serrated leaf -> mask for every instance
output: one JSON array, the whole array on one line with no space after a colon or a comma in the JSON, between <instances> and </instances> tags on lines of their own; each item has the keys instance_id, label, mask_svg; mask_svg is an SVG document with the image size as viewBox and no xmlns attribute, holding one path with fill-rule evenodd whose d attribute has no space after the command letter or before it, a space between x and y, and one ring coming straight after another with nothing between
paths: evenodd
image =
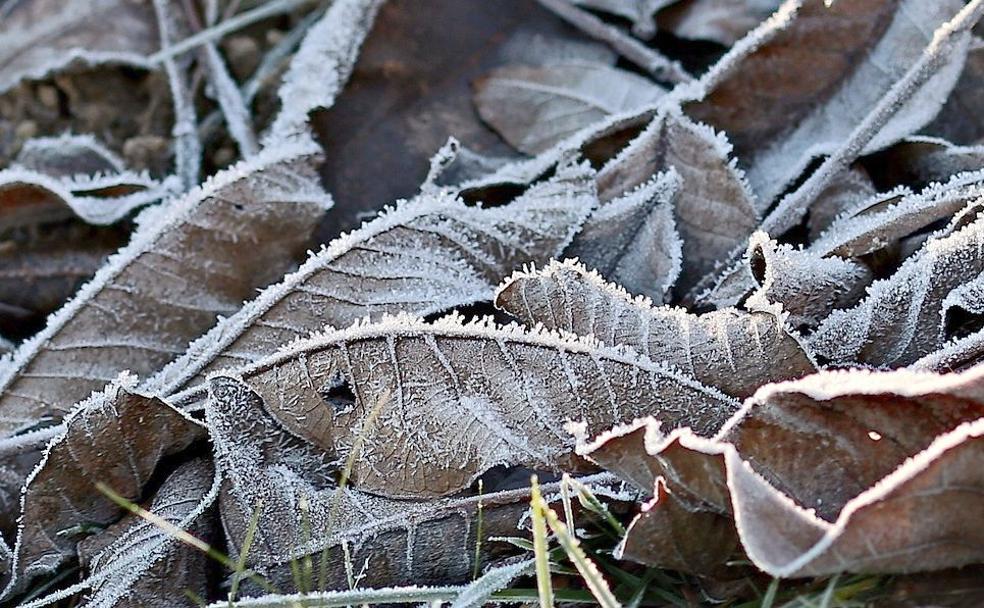
<instances>
[{"instance_id":1,"label":"serrated leaf","mask_svg":"<svg viewBox=\"0 0 984 608\"><path fill-rule=\"evenodd\" d=\"M683 267L681 277L681 289L688 289L702 276L714 269L716 263L748 238L758 224L759 218L755 208L755 199L741 173L730 158L731 147L724 136L705 126L694 123L674 109L663 109L646 129L602 168L598 176L600 198L605 201L628 191L643 183L658 171L674 168L684 183L674 206L674 212L683 242Z\"/></svg>"},{"instance_id":2,"label":"serrated leaf","mask_svg":"<svg viewBox=\"0 0 984 608\"><path fill-rule=\"evenodd\" d=\"M680 195L681 179L672 167L668 172L658 174L635 189L603 205L589 216L581 230L576 235L563 255L580 258L581 262L634 294L644 295L657 303L666 300L682 268L682 241L677 233L674 215L674 203Z\"/></svg>"},{"instance_id":3,"label":"serrated leaf","mask_svg":"<svg viewBox=\"0 0 984 608\"><path fill-rule=\"evenodd\" d=\"M857 304L865 294L865 289L873 279L872 271L859 262L834 256L822 257L809 250L796 249L791 246L778 244L763 233L755 233L749 241L748 266L757 287L743 304L746 309L756 311L775 311L778 303L781 311L788 314L788 323L799 330L814 328L836 308L845 308Z\"/></svg>"},{"instance_id":4,"label":"serrated leaf","mask_svg":"<svg viewBox=\"0 0 984 608\"><path fill-rule=\"evenodd\" d=\"M510 66L498 68L476 83L475 102L480 116L519 151L531 154L539 153L605 117L632 111L650 105L665 94L665 90L648 80L626 71L607 65L581 61L535 66Z\"/></svg>"},{"instance_id":5,"label":"serrated leaf","mask_svg":"<svg viewBox=\"0 0 984 608\"><path fill-rule=\"evenodd\" d=\"M216 315L232 313L255 288L277 277L307 243L311 231L331 199L318 186L310 163L316 152L310 145L298 144L268 150L221 173L188 194L140 217L140 226L128 246L119 251L73 299L50 318L47 328L17 349L10 367L2 370L0 402L0 433L10 434L34 425L44 417L59 418L75 403L106 384L125 368L143 374L154 372L186 349L187 342L214 323Z\"/></svg>"},{"instance_id":6,"label":"serrated leaf","mask_svg":"<svg viewBox=\"0 0 984 608\"><path fill-rule=\"evenodd\" d=\"M312 569L318 579L325 568L324 579L315 582L320 589L348 588L345 560L358 572L367 558L372 561L359 585L378 586L401 584L443 584L468 581L473 572L477 530L474 520L481 502L483 514L481 556L483 563L503 547L487 539L494 536L515 534L529 503L529 488L524 488L425 500L394 500L360 491L348 485L340 488L333 482L329 455L289 435L269 414L260 396L238 381L219 376L211 380L211 397L206 407L206 418L214 436L217 462L225 480L219 506L232 551L238 553L250 518L260 501L264 505L258 520L256 542L246 562L268 573L275 583L291 586L289 563L309 554L316 561ZM341 544L350 546L350 557L345 559Z\"/></svg>"},{"instance_id":7,"label":"serrated leaf","mask_svg":"<svg viewBox=\"0 0 984 608\"><path fill-rule=\"evenodd\" d=\"M674 535L686 545L682 532L701 521L686 517L685 510L704 518L709 512L734 521L743 550L758 568L779 577L817 576L839 572L908 572L954 567L981 560L980 543L973 538L981 511L976 496L983 481L978 465L982 448L984 402L979 399L980 369L955 377L907 372L874 373L865 371L823 373L798 381L769 386L755 395L715 440L698 439L684 429L663 436L652 423L620 429L579 450L603 465L619 470L626 451L649 454L648 469L637 465L626 471L633 483L657 483L660 476L675 495L679 528L675 531L637 523L628 531ZM641 518L658 517L664 523L672 521L658 501ZM657 563L675 556L648 555ZM645 538L631 540L641 549ZM651 546L667 546L662 538ZM690 544L688 552L701 550Z\"/></svg>"},{"instance_id":8,"label":"serrated leaf","mask_svg":"<svg viewBox=\"0 0 984 608\"><path fill-rule=\"evenodd\" d=\"M928 240L919 252L908 258L892 276L872 284L865 299L854 308L835 311L822 323L810 340L810 346L816 355L836 363L855 362L878 366L899 366L908 364L939 348L949 339L940 323L943 301L952 290L969 281L976 279L984 269L981 241L984 236L984 219L979 218L951 234L941 234Z\"/></svg>"},{"instance_id":9,"label":"serrated leaf","mask_svg":"<svg viewBox=\"0 0 984 608\"><path fill-rule=\"evenodd\" d=\"M272 286L190 346L187 353L145 384L149 389L170 395L184 390L177 401L201 400L207 373L235 368L271 355L281 346L325 327L345 327L364 317L376 319L387 313L408 312L425 315L490 299L496 284L525 263L541 263L561 253L596 202L592 169L575 165L561 170L553 179L534 186L506 206L488 209L467 206L451 193L430 190L388 212L354 232L338 238L277 284Z\"/></svg>"},{"instance_id":10,"label":"serrated leaf","mask_svg":"<svg viewBox=\"0 0 984 608\"><path fill-rule=\"evenodd\" d=\"M99 493L94 484L101 481L129 500L139 499L147 482L163 458L177 453L205 437L205 430L201 425L157 399L130 392L135 384L135 377L124 377L80 404L66 419L64 433L50 443L41 462L27 480L22 499L21 516L9 583L1 596L9 597L37 576L50 573L75 554L80 526L113 524L122 515L120 507Z\"/></svg>"},{"instance_id":11,"label":"serrated leaf","mask_svg":"<svg viewBox=\"0 0 984 608\"><path fill-rule=\"evenodd\" d=\"M595 338L608 346L628 346L654 362L668 364L706 385L738 398L747 397L764 384L803 376L816 369L798 341L786 331L780 318L767 312L748 313L733 309L695 315L678 308L655 307L645 299L632 297L617 285L606 283L596 274L569 260L563 263L552 262L542 271L516 274L501 287L496 296L495 304L530 326L541 324L547 328Z\"/></svg>"},{"instance_id":12,"label":"serrated leaf","mask_svg":"<svg viewBox=\"0 0 984 608\"><path fill-rule=\"evenodd\" d=\"M814 157L831 153L848 137L876 103L919 58L935 30L960 9L963 3L949 0L927 3L920 0L855 0L827 3L820 0L801 0L785 4L777 14L742 40L693 89L696 100L685 105L687 114L727 133L747 171L748 179L763 211L805 169ZM918 130L934 117L959 76L971 37L962 34L957 53L939 68L925 85L911 92L902 109L878 133L865 149L872 152ZM766 92L761 89L764 82L770 83Z\"/></svg>"},{"instance_id":13,"label":"serrated leaf","mask_svg":"<svg viewBox=\"0 0 984 608\"><path fill-rule=\"evenodd\" d=\"M573 466L572 440L563 428L567 421L583 422L588 430L649 414L659 417L668 428L687 425L703 434L713 433L735 409L736 401L662 364L657 364L634 353L600 345L592 340L537 331L528 333L515 326L499 327L487 322L464 323L455 315L428 324L407 315L328 332L293 344L276 355L238 371L245 384L260 394L269 411L291 432L321 447L333 458L344 459L357 443L361 446L352 474L353 483L361 490L396 497L442 496L459 490L496 465L519 465L555 469Z\"/></svg>"},{"instance_id":14,"label":"serrated leaf","mask_svg":"<svg viewBox=\"0 0 984 608\"><path fill-rule=\"evenodd\" d=\"M135 514L129 515L100 532L81 541L77 550L87 577L98 579L82 605L86 608L99 608L196 606L185 593L190 590L200 597L208 596L208 556L197 549L183 544L162 529ZM208 496L214 482L214 471L211 461L200 458L181 465L165 479L146 507L149 512L182 529L188 528L197 538L206 539L211 535L211 522L203 514L204 509L213 499Z\"/></svg>"}]
</instances>

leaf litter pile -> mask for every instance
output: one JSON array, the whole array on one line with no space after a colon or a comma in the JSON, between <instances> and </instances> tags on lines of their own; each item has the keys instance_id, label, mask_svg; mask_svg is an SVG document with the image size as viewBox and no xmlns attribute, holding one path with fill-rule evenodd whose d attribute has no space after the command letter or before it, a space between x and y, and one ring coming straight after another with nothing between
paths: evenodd
<instances>
[{"instance_id":1,"label":"leaf litter pile","mask_svg":"<svg viewBox=\"0 0 984 608\"><path fill-rule=\"evenodd\" d=\"M976 29L984 0L330 0L4 0L0 6L0 360L0 606L344 606L370 604L596 603L606 606L979 606L984 598L984 44Z\"/></svg>"}]
</instances>

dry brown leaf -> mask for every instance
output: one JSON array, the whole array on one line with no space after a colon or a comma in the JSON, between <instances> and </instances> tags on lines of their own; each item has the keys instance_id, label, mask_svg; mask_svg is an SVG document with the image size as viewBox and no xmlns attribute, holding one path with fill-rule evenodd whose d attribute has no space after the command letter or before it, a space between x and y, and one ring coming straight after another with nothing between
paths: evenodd
<instances>
[{"instance_id":1,"label":"dry brown leaf","mask_svg":"<svg viewBox=\"0 0 984 608\"><path fill-rule=\"evenodd\" d=\"M508 66L496 69L476 83L475 103L480 116L517 150L529 154L538 154L606 117L634 111L653 104L665 94L665 90L649 80L627 71L603 64L578 61L535 66Z\"/></svg>"},{"instance_id":2,"label":"dry brown leaf","mask_svg":"<svg viewBox=\"0 0 984 608\"><path fill-rule=\"evenodd\" d=\"M959 146L942 139L922 136L911 136L872 156L866 165L878 168L873 172L881 182L905 184L920 187L939 182L947 182L958 173L978 171L984 164L984 148L978 145Z\"/></svg>"},{"instance_id":3,"label":"dry brown leaf","mask_svg":"<svg viewBox=\"0 0 984 608\"><path fill-rule=\"evenodd\" d=\"M730 157L731 148L723 134L693 122L673 109L663 109L646 129L602 168L598 177L600 199L606 201L633 189L651 178L655 173L673 167L681 177L683 186L674 208L676 219L683 242L683 267L681 277L681 289L686 289L715 267L716 263L749 237L759 222L754 196Z\"/></svg>"},{"instance_id":4,"label":"dry brown leaf","mask_svg":"<svg viewBox=\"0 0 984 608\"><path fill-rule=\"evenodd\" d=\"M47 328L19 348L0 379L0 432L7 435L29 428L43 419L57 419L93 390L98 390L125 368L139 374L150 374L184 351L188 342L214 323L216 315L233 313L255 288L279 277L308 242L310 233L330 200L315 181L310 163L317 152L305 143L269 150L213 177L204 186L143 215L130 244L115 255L75 297L50 319Z\"/></svg>"},{"instance_id":5,"label":"dry brown leaf","mask_svg":"<svg viewBox=\"0 0 984 608\"><path fill-rule=\"evenodd\" d=\"M844 173L820 195L810 208L808 221L810 241L814 240L824 232L843 213L858 207L864 201L872 198L877 194L877 190L872 180L865 170L859 167L853 167Z\"/></svg>"},{"instance_id":6,"label":"dry brown leaf","mask_svg":"<svg viewBox=\"0 0 984 608\"><path fill-rule=\"evenodd\" d=\"M279 347L325 327L347 327L357 320L402 312L426 315L491 299L496 284L525 263L542 263L560 254L595 205L594 172L586 166L573 165L561 169L552 179L539 183L505 206L488 209L467 206L452 193L430 190L388 212L359 229L332 242L294 272L272 286L192 344L186 353L144 384L147 390L173 396L175 402L187 403L204 399L204 378L209 372L240 367L273 354Z\"/></svg>"},{"instance_id":7,"label":"dry brown leaf","mask_svg":"<svg viewBox=\"0 0 984 608\"><path fill-rule=\"evenodd\" d=\"M187 594L188 590L201 598L208 597L209 557L199 549L184 544L156 525L135 514L130 514L102 531L81 541L78 547L80 562L93 587L82 604L85 608L168 608L178 606L192 607L197 605ZM144 509L207 543L213 533L210 519L203 514L203 507L214 500L214 494L210 496L215 477L212 462L200 457L181 465L168 475Z\"/></svg>"},{"instance_id":8,"label":"dry brown leaf","mask_svg":"<svg viewBox=\"0 0 984 608\"><path fill-rule=\"evenodd\" d=\"M124 377L80 404L66 420L64 433L50 443L40 464L27 480L22 500L22 508L9 583L2 595L8 597L38 576L50 573L76 554L76 546L88 526L106 526L119 519L124 510L96 489L95 484L101 481L128 500L139 500L146 484L163 458L180 452L206 436L204 427L158 399L130 392L135 383L135 377Z\"/></svg>"},{"instance_id":9,"label":"dry brown leaf","mask_svg":"<svg viewBox=\"0 0 984 608\"><path fill-rule=\"evenodd\" d=\"M481 533L480 566L511 552L508 545L488 540L493 536L516 536L529 501L529 488L496 491L420 501L388 499L334 484L327 456L312 445L292 437L265 411L261 397L240 382L220 376L211 380L211 397L205 413L214 435L216 459L224 480L220 503L224 527L233 553L238 554L254 511L261 508L255 543L246 563L265 572L278 586L292 588L291 561L310 555L315 573L326 567L325 589L349 588L344 564L349 561L358 575L367 559L371 561L359 586L375 587L404 584L445 584L469 581L473 572L477 536ZM481 532L475 524L481 502ZM557 484L546 484L544 492L555 492Z\"/></svg>"},{"instance_id":10,"label":"dry brown leaf","mask_svg":"<svg viewBox=\"0 0 984 608\"><path fill-rule=\"evenodd\" d=\"M840 0L832 4L819 0L797 0L786 4L767 22L750 34L702 78L685 110L692 117L727 133L747 171L747 176L763 210L820 155L829 154L848 137L876 103L921 55L936 29L963 7L958 0L931 2L920 0ZM864 149L878 150L918 130L935 116L959 76L970 35L961 36L960 53L934 73L926 85L912 92L905 104Z\"/></svg>"},{"instance_id":11,"label":"dry brown leaf","mask_svg":"<svg viewBox=\"0 0 984 608\"><path fill-rule=\"evenodd\" d=\"M863 371L823 373L797 381L772 385L759 391L713 441L699 438L683 429L664 436L653 421L617 430L578 450L616 473L626 467L625 478L646 488L662 477L670 491L670 501L652 504L640 519L669 522L674 514L684 527L708 518L708 513L733 519L744 551L757 567L772 575L784 577L816 576L841 572L908 572L955 567L980 560L980 541L972 538L978 527L969 523L982 517L980 501L976 497L984 481L977 463L984 448L984 367L961 375L943 376L902 371L878 373ZM646 464L622 465L642 449L651 457ZM665 534L647 522L629 532ZM656 564L680 558L675 554L646 556ZM673 536L656 541L651 547L672 547ZM699 555L699 546L682 544L686 555ZM692 511L698 519L688 522L682 509ZM644 538L625 542L643 548Z\"/></svg>"},{"instance_id":12,"label":"dry brown leaf","mask_svg":"<svg viewBox=\"0 0 984 608\"><path fill-rule=\"evenodd\" d=\"M551 262L544 270L513 275L497 292L495 304L530 326L541 324L546 328L594 338L609 346L625 346L656 362L668 364L706 385L738 398L748 397L764 384L803 376L816 370L798 340L787 332L780 317L767 312L748 313L731 308L695 316L680 308L656 307L646 300L632 297L617 285L605 282L596 274L569 260L564 262Z\"/></svg>"},{"instance_id":13,"label":"dry brown leaf","mask_svg":"<svg viewBox=\"0 0 984 608\"><path fill-rule=\"evenodd\" d=\"M978 119L976 110L984 100L984 48L980 37L975 37L972 41L963 70L960 77L937 116L922 132L932 136L940 137L960 145L978 145L984 137L984 122Z\"/></svg>"},{"instance_id":14,"label":"dry brown leaf","mask_svg":"<svg viewBox=\"0 0 984 608\"><path fill-rule=\"evenodd\" d=\"M237 371L246 384L261 395L266 407L287 429L321 447L332 458L342 459L359 445L359 457L353 462L352 480L357 489L393 497L434 497L456 492L496 465L519 465L557 470L573 465L572 441L563 428L567 421L582 422L591 430L644 415L655 415L670 428L686 425L704 434L714 433L736 408L736 401L662 364L658 364L629 351L603 346L591 339L542 331L525 332L516 326L498 327L484 318L466 325L456 314L429 324L410 316L384 317L378 324L359 324L293 343L274 356Z\"/></svg>"}]
</instances>

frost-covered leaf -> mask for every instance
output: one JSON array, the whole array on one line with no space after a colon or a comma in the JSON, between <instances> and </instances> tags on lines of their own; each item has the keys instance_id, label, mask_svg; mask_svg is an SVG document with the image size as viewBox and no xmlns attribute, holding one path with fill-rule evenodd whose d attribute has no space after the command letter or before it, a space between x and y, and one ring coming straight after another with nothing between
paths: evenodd
<instances>
[{"instance_id":1,"label":"frost-covered leaf","mask_svg":"<svg viewBox=\"0 0 984 608\"><path fill-rule=\"evenodd\" d=\"M941 322L944 300L951 291L963 284L977 278L984 269L984 218L978 216L973 222L950 234L942 234L928 240L919 252L908 258L892 276L872 284L865 299L854 308L835 311L823 322L811 338L810 345L815 354L835 363L857 362L877 366L895 366L906 365L941 347L948 339Z\"/></svg>"},{"instance_id":2,"label":"frost-covered leaf","mask_svg":"<svg viewBox=\"0 0 984 608\"><path fill-rule=\"evenodd\" d=\"M629 191L648 180L656 172L673 167L682 179L683 186L674 206L674 212L683 241L682 289L689 288L701 277L713 269L718 261L747 239L758 224L759 218L755 208L755 199L730 156L731 149L724 135L695 123L671 108L663 110L642 133L605 165L599 173L599 195L603 202Z\"/></svg>"},{"instance_id":3,"label":"frost-covered leaf","mask_svg":"<svg viewBox=\"0 0 984 608\"><path fill-rule=\"evenodd\" d=\"M1 371L0 432L7 435L29 427L46 417L59 418L75 403L111 380L123 369L145 374L156 371L184 350L188 342L214 323L216 315L232 313L252 291L276 278L293 262L293 257L306 246L310 233L330 201L318 185L311 163L316 151L311 145L299 144L272 149L224 171L182 197L145 213L129 245L116 254L77 295L50 319L47 327L15 352L12 364Z\"/></svg>"},{"instance_id":4,"label":"frost-covered leaf","mask_svg":"<svg viewBox=\"0 0 984 608\"><path fill-rule=\"evenodd\" d=\"M352 481L358 489L395 497L438 496L456 492L496 465L517 465L554 469L575 466L571 440L563 426L569 421L582 422L593 430L644 415L655 415L670 428L686 425L703 434L713 433L736 408L736 401L663 364L653 362L633 352L600 345L594 339L538 331L526 332L516 326L498 327L484 319L466 325L455 314L430 324L409 316L385 317L377 324L357 324L348 329L331 331L290 345L275 355L237 372L261 397L269 410L288 430L322 447L332 458L344 459L358 445L360 454L353 464Z\"/></svg>"},{"instance_id":5,"label":"frost-covered leaf","mask_svg":"<svg viewBox=\"0 0 984 608\"><path fill-rule=\"evenodd\" d=\"M633 33L637 36L645 38L651 37L656 32L655 14L662 8L676 1L674 0L570 0L574 3L592 9L604 12L624 18L632 22L633 26Z\"/></svg>"},{"instance_id":6,"label":"frost-covered leaf","mask_svg":"<svg viewBox=\"0 0 984 608\"><path fill-rule=\"evenodd\" d=\"M984 165L984 148L978 145L964 146L955 145L945 140L922 136L911 136L876 154L872 159L880 171L879 179L893 183L903 183L921 186L939 182L945 182L958 173L979 171Z\"/></svg>"},{"instance_id":7,"label":"frost-covered leaf","mask_svg":"<svg viewBox=\"0 0 984 608\"><path fill-rule=\"evenodd\" d=\"M978 364L984 357L984 333L981 321L984 316L984 276L980 276L955 288L946 295L941 306L941 329L946 337L952 339L939 349L921 358L912 364L912 368L942 372L963 369Z\"/></svg>"},{"instance_id":8,"label":"frost-covered leaf","mask_svg":"<svg viewBox=\"0 0 984 608\"><path fill-rule=\"evenodd\" d=\"M56 137L42 137L31 139L24 143L16 157L16 164L26 169L54 177L72 177L78 175L90 175L111 172L121 172L125 170L124 161L115 153L107 148L92 135L80 135L64 134Z\"/></svg>"},{"instance_id":9,"label":"frost-covered leaf","mask_svg":"<svg viewBox=\"0 0 984 608\"><path fill-rule=\"evenodd\" d=\"M715 41L726 46L730 46L743 37L773 13L781 5L781 0L680 0L665 7L657 15L659 29L671 32L679 38Z\"/></svg>"},{"instance_id":10,"label":"frost-covered leaf","mask_svg":"<svg viewBox=\"0 0 984 608\"><path fill-rule=\"evenodd\" d=\"M799 0L785 4L777 14L739 43L692 90L696 100L684 106L689 115L727 133L745 167L754 192L764 210L818 156L832 153L854 130L898 79L915 63L931 40L932 32L962 8L958 0L927 2L920 0L839 0L831 4L820 0ZM925 85L912 92L902 107L866 146L865 151L878 150L918 130L935 116L959 76L971 36L962 34L956 55L935 71Z\"/></svg>"},{"instance_id":11,"label":"frost-covered leaf","mask_svg":"<svg viewBox=\"0 0 984 608\"><path fill-rule=\"evenodd\" d=\"M488 538L496 536L515 536L529 502L529 488L486 492L482 497L469 493L461 496L423 500L395 500L335 485L330 477L336 468L329 465L330 457L313 446L289 435L267 412L261 397L239 382L220 376L211 381L211 395L205 415L214 435L217 463L224 480L219 506L232 553L238 553L255 510L260 509L255 541L246 562L285 586L292 586L290 562L308 554L315 560L314 573L326 567L325 589L349 588L343 544L348 546L353 575L365 574L359 586L377 586L414 583L443 584L470 580L475 564L478 504L482 503L482 532L480 560L484 565L504 548ZM545 491L556 491L558 484L552 484ZM362 572L367 558L370 565Z\"/></svg>"},{"instance_id":12,"label":"frost-covered leaf","mask_svg":"<svg viewBox=\"0 0 984 608\"><path fill-rule=\"evenodd\" d=\"M559 63L582 62L597 64L614 65L618 58L616 53L609 47L602 43L586 40L582 37L572 37L541 34L526 30L520 30L509 39L500 49L499 56L504 65L516 64L531 65L547 65Z\"/></svg>"},{"instance_id":13,"label":"frost-covered leaf","mask_svg":"<svg viewBox=\"0 0 984 608\"><path fill-rule=\"evenodd\" d=\"M608 346L624 345L656 362L668 364L706 385L738 398L747 397L764 384L803 376L816 369L798 341L785 330L781 319L767 312L751 313L729 309L694 316L679 308L654 307L646 299L632 297L617 285L606 283L596 274L569 260L562 263L553 261L542 271L516 274L499 289L495 304L530 326L541 324L547 328L595 338Z\"/></svg>"},{"instance_id":14,"label":"frost-covered leaf","mask_svg":"<svg viewBox=\"0 0 984 608\"><path fill-rule=\"evenodd\" d=\"M28 478L22 499L21 516L12 568L12 580L3 595L8 596L37 576L50 573L76 554L76 545L91 526L104 526L114 523L122 514L122 509L95 487L96 482L103 482L128 500L138 500L161 460L182 450L205 437L205 428L158 399L130 392L136 382L133 377L124 377L80 404L66 419L64 432L49 444L41 463Z\"/></svg>"},{"instance_id":15,"label":"frost-covered leaf","mask_svg":"<svg viewBox=\"0 0 984 608\"><path fill-rule=\"evenodd\" d=\"M162 182L152 179L148 175L129 172L98 174L93 176L77 175L70 177L57 178L34 171L15 167L0 171L0 206L9 200L17 204L33 204L41 200L50 205L57 203L63 205L80 218L89 223L99 225L114 223L139 208L176 194L181 188L174 178Z\"/></svg>"},{"instance_id":16,"label":"frost-covered leaf","mask_svg":"<svg viewBox=\"0 0 984 608\"><path fill-rule=\"evenodd\" d=\"M267 136L268 143L280 142L308 132L308 114L317 108L326 108L332 105L351 75L362 44L372 25L377 12L385 0L338 0L332 4L321 19L310 29L293 58L278 94L281 101L281 109L274 121Z\"/></svg>"},{"instance_id":17,"label":"frost-covered leaf","mask_svg":"<svg viewBox=\"0 0 984 608\"><path fill-rule=\"evenodd\" d=\"M86 608L103 608L197 606L185 592L190 591L200 597L208 597L209 559L201 550L184 544L170 536L169 532L134 514L128 514L122 519L79 543L78 552L86 577L94 577L96 581L82 604ZM211 522L202 512L214 499L210 494L215 478L212 463L202 457L181 465L167 477L144 509L165 521L207 542L211 534Z\"/></svg>"},{"instance_id":18,"label":"frost-covered leaf","mask_svg":"<svg viewBox=\"0 0 984 608\"><path fill-rule=\"evenodd\" d=\"M568 137L608 116L629 112L652 104L665 94L665 90L647 79L611 66L580 61L536 66L508 66L497 69L476 83L476 105L480 116L518 150L530 154L540 153Z\"/></svg>"},{"instance_id":19,"label":"frost-covered leaf","mask_svg":"<svg viewBox=\"0 0 984 608\"><path fill-rule=\"evenodd\" d=\"M159 49L156 18L151 3L122 0L24 0L12 3L0 22L0 92L6 91L24 79L39 79L74 64L89 65L104 63L121 64L140 67L151 67L147 57Z\"/></svg>"},{"instance_id":20,"label":"frost-covered leaf","mask_svg":"<svg viewBox=\"0 0 984 608\"><path fill-rule=\"evenodd\" d=\"M573 165L562 169L553 179L537 184L506 206L487 209L468 206L449 193L431 189L387 212L355 232L340 237L312 257L296 271L262 293L190 346L187 353L146 383L148 389L170 395L187 388L190 394L176 400L202 399L206 373L239 367L274 353L280 346L328 326L345 327L364 317L377 319L386 313L408 312L425 315L490 299L496 285L511 272L527 263L543 263L562 252L595 204L594 173L589 167Z\"/></svg>"},{"instance_id":21,"label":"frost-covered leaf","mask_svg":"<svg viewBox=\"0 0 984 608\"><path fill-rule=\"evenodd\" d=\"M955 376L901 372L876 373L860 371L826 373L763 388L714 440L698 438L685 429L662 435L653 422L618 430L579 450L606 467L621 470L627 454L643 450L651 457L645 466L635 465L625 471L628 480L655 488L660 476L674 499L649 505L643 516L667 523L675 521L660 509L677 509L676 531L637 521L629 533L672 535L692 553L700 549L688 543L684 532L713 514L734 521L743 551L757 567L774 576L797 577L850 572L908 572L955 567L981 560L981 543L976 522L982 515L978 495L984 481L978 464L984 449L984 402L980 399L981 369ZM649 554L652 563L672 561L678 556ZM650 548L673 546L669 538L651 541ZM641 548L647 539L639 538L633 542ZM699 543L706 533L691 537Z\"/></svg>"},{"instance_id":22,"label":"frost-covered leaf","mask_svg":"<svg viewBox=\"0 0 984 608\"><path fill-rule=\"evenodd\" d=\"M781 310L788 315L788 323L796 329L813 328L836 308L846 308L859 302L873 278L871 271L859 262L834 256L822 257L808 250L796 249L789 245L780 245L759 231L749 241L749 270L758 287L745 301L744 307L749 310L769 311L775 309L775 304L781 304Z\"/></svg>"},{"instance_id":23,"label":"frost-covered leaf","mask_svg":"<svg viewBox=\"0 0 984 608\"><path fill-rule=\"evenodd\" d=\"M610 201L592 213L565 252L564 256L577 257L588 267L596 270L608 279L617 282L631 293L644 295L659 304L666 300L682 268L682 242L677 232L674 217L674 202L680 194L682 184L678 174L672 168L665 173L661 173L622 196Z\"/></svg>"}]
</instances>

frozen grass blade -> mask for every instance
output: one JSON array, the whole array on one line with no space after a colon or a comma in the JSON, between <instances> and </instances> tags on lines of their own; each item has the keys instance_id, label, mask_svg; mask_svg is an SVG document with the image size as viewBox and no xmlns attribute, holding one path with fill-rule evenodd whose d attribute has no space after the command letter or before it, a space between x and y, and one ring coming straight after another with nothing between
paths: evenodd
<instances>
[{"instance_id":1,"label":"frozen grass blade","mask_svg":"<svg viewBox=\"0 0 984 608\"><path fill-rule=\"evenodd\" d=\"M531 479L531 514L534 554L538 596L541 608L552 608L554 604L548 551L547 528L544 515L545 502L541 494L537 476L533 475Z\"/></svg>"}]
</instances>

